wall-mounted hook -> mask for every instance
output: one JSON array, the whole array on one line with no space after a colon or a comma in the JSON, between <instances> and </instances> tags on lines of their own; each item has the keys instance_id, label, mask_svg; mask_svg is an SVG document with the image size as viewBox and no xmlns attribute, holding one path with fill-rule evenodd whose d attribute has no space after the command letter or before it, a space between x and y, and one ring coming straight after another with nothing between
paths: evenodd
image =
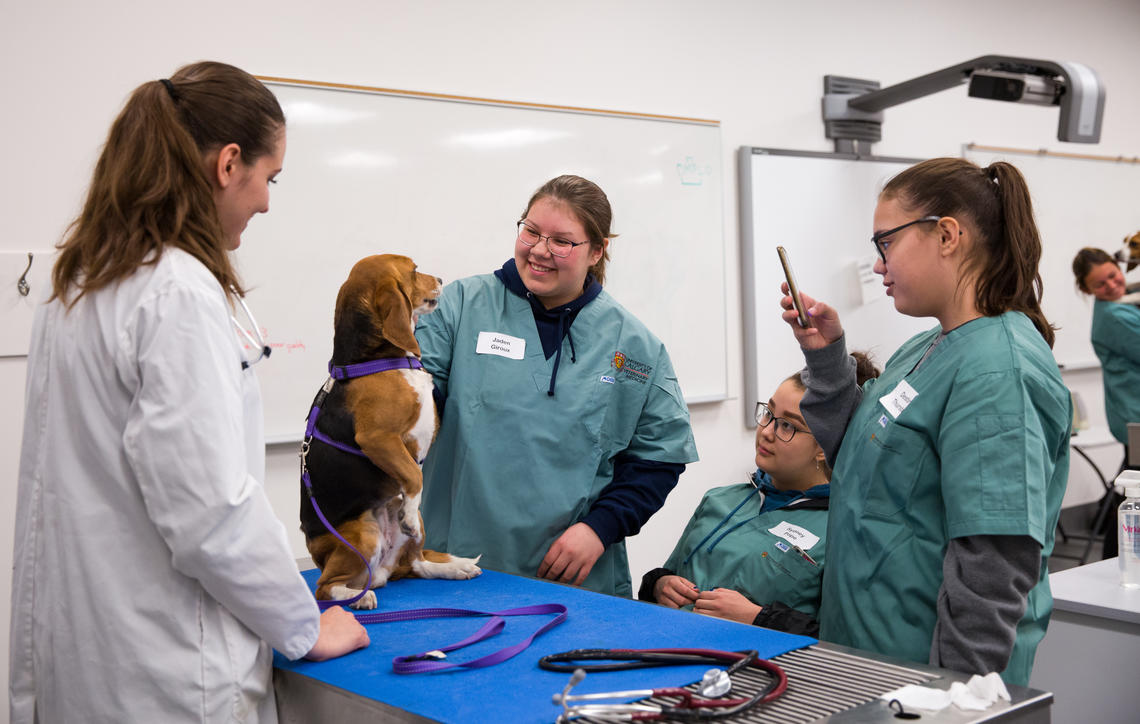
<instances>
[{"instance_id":1,"label":"wall-mounted hook","mask_svg":"<svg viewBox=\"0 0 1140 724\"><path fill-rule=\"evenodd\" d=\"M21 276L17 282L17 290L20 295L26 297L30 292L30 287L26 279L26 276L32 265L33 261L33 253L28 252L28 264Z\"/></svg>"}]
</instances>

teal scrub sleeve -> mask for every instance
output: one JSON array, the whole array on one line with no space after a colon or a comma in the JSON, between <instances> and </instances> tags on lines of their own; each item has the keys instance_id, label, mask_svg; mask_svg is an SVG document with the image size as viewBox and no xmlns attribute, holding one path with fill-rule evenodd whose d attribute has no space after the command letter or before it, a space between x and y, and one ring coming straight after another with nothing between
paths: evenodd
<instances>
[{"instance_id":1,"label":"teal scrub sleeve","mask_svg":"<svg viewBox=\"0 0 1140 724\"><path fill-rule=\"evenodd\" d=\"M946 405L938 439L938 453L941 460L941 490L945 506L948 537L955 538L978 535L1028 535L1043 546L1046 539L1047 500L1046 485L1053 477L1055 464L1045 436L1042 415L1065 416L1064 409L1041 410L1036 406L1028 374L1015 370L1003 370L957 380Z\"/></svg>"},{"instance_id":2,"label":"teal scrub sleeve","mask_svg":"<svg viewBox=\"0 0 1140 724\"><path fill-rule=\"evenodd\" d=\"M1106 312L1099 321L1094 338L1095 343L1140 366L1140 309L1117 303L1102 303L1115 306L1106 306Z\"/></svg>"},{"instance_id":3,"label":"teal scrub sleeve","mask_svg":"<svg viewBox=\"0 0 1140 724\"><path fill-rule=\"evenodd\" d=\"M649 393L628 445L623 452L632 457L646 460L669 463L690 463L698 460L695 442L692 433L688 410L683 398L680 386L668 355L663 345L659 349Z\"/></svg>"},{"instance_id":4,"label":"teal scrub sleeve","mask_svg":"<svg viewBox=\"0 0 1140 724\"><path fill-rule=\"evenodd\" d=\"M463 289L457 282L446 286L441 295L439 304L436 310L420 317L416 325L415 334L421 353L421 360L425 368L432 376L432 380L439 397L446 398L450 371L455 341L453 331L457 329L462 311Z\"/></svg>"}]
</instances>

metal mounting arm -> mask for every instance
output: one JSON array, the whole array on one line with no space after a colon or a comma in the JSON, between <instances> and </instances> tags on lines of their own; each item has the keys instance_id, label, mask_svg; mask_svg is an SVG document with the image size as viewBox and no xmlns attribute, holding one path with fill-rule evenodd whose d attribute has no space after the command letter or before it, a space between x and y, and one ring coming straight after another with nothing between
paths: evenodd
<instances>
[{"instance_id":1,"label":"metal mounting arm","mask_svg":"<svg viewBox=\"0 0 1140 724\"><path fill-rule=\"evenodd\" d=\"M992 55L977 58L881 89L876 81L825 75L822 111L826 136L835 140L837 152L858 152L860 142L871 143L881 140L882 110L969 82L971 96L999 100L1061 106L1057 139L1070 142L1095 143L1099 141L1106 92L1095 71L1079 63L1047 61Z\"/></svg>"}]
</instances>

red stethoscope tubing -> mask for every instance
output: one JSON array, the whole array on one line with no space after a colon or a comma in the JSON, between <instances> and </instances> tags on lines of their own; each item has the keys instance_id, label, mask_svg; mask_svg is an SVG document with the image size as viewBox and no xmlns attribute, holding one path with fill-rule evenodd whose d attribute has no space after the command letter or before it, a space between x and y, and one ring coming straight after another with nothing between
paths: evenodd
<instances>
[{"instance_id":1,"label":"red stethoscope tubing","mask_svg":"<svg viewBox=\"0 0 1140 724\"><path fill-rule=\"evenodd\" d=\"M614 653L655 653L685 655L703 655L728 661L737 661L746 657L745 653L703 649L677 649L664 648L660 649L645 649L631 650L613 649ZM764 670L775 678L776 686L756 703L764 703L778 698L787 689L787 676L781 667L765 659L757 658L750 662L749 666ZM734 706L747 702L748 699L697 701L692 703L689 708ZM679 688L673 687L654 691L654 696L678 696L692 701L692 692Z\"/></svg>"}]
</instances>

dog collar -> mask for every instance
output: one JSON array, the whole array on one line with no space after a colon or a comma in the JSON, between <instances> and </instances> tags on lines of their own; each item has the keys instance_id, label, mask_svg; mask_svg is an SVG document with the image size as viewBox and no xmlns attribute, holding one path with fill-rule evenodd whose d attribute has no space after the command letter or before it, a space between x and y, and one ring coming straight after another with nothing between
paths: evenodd
<instances>
[{"instance_id":1,"label":"dog collar","mask_svg":"<svg viewBox=\"0 0 1140 724\"><path fill-rule=\"evenodd\" d=\"M423 365L417 357L400 357L398 358L387 358L374 360L362 363L340 366L334 365L330 359L328 367L330 376L337 380L350 379L369 375L375 373L397 369L423 369Z\"/></svg>"}]
</instances>

